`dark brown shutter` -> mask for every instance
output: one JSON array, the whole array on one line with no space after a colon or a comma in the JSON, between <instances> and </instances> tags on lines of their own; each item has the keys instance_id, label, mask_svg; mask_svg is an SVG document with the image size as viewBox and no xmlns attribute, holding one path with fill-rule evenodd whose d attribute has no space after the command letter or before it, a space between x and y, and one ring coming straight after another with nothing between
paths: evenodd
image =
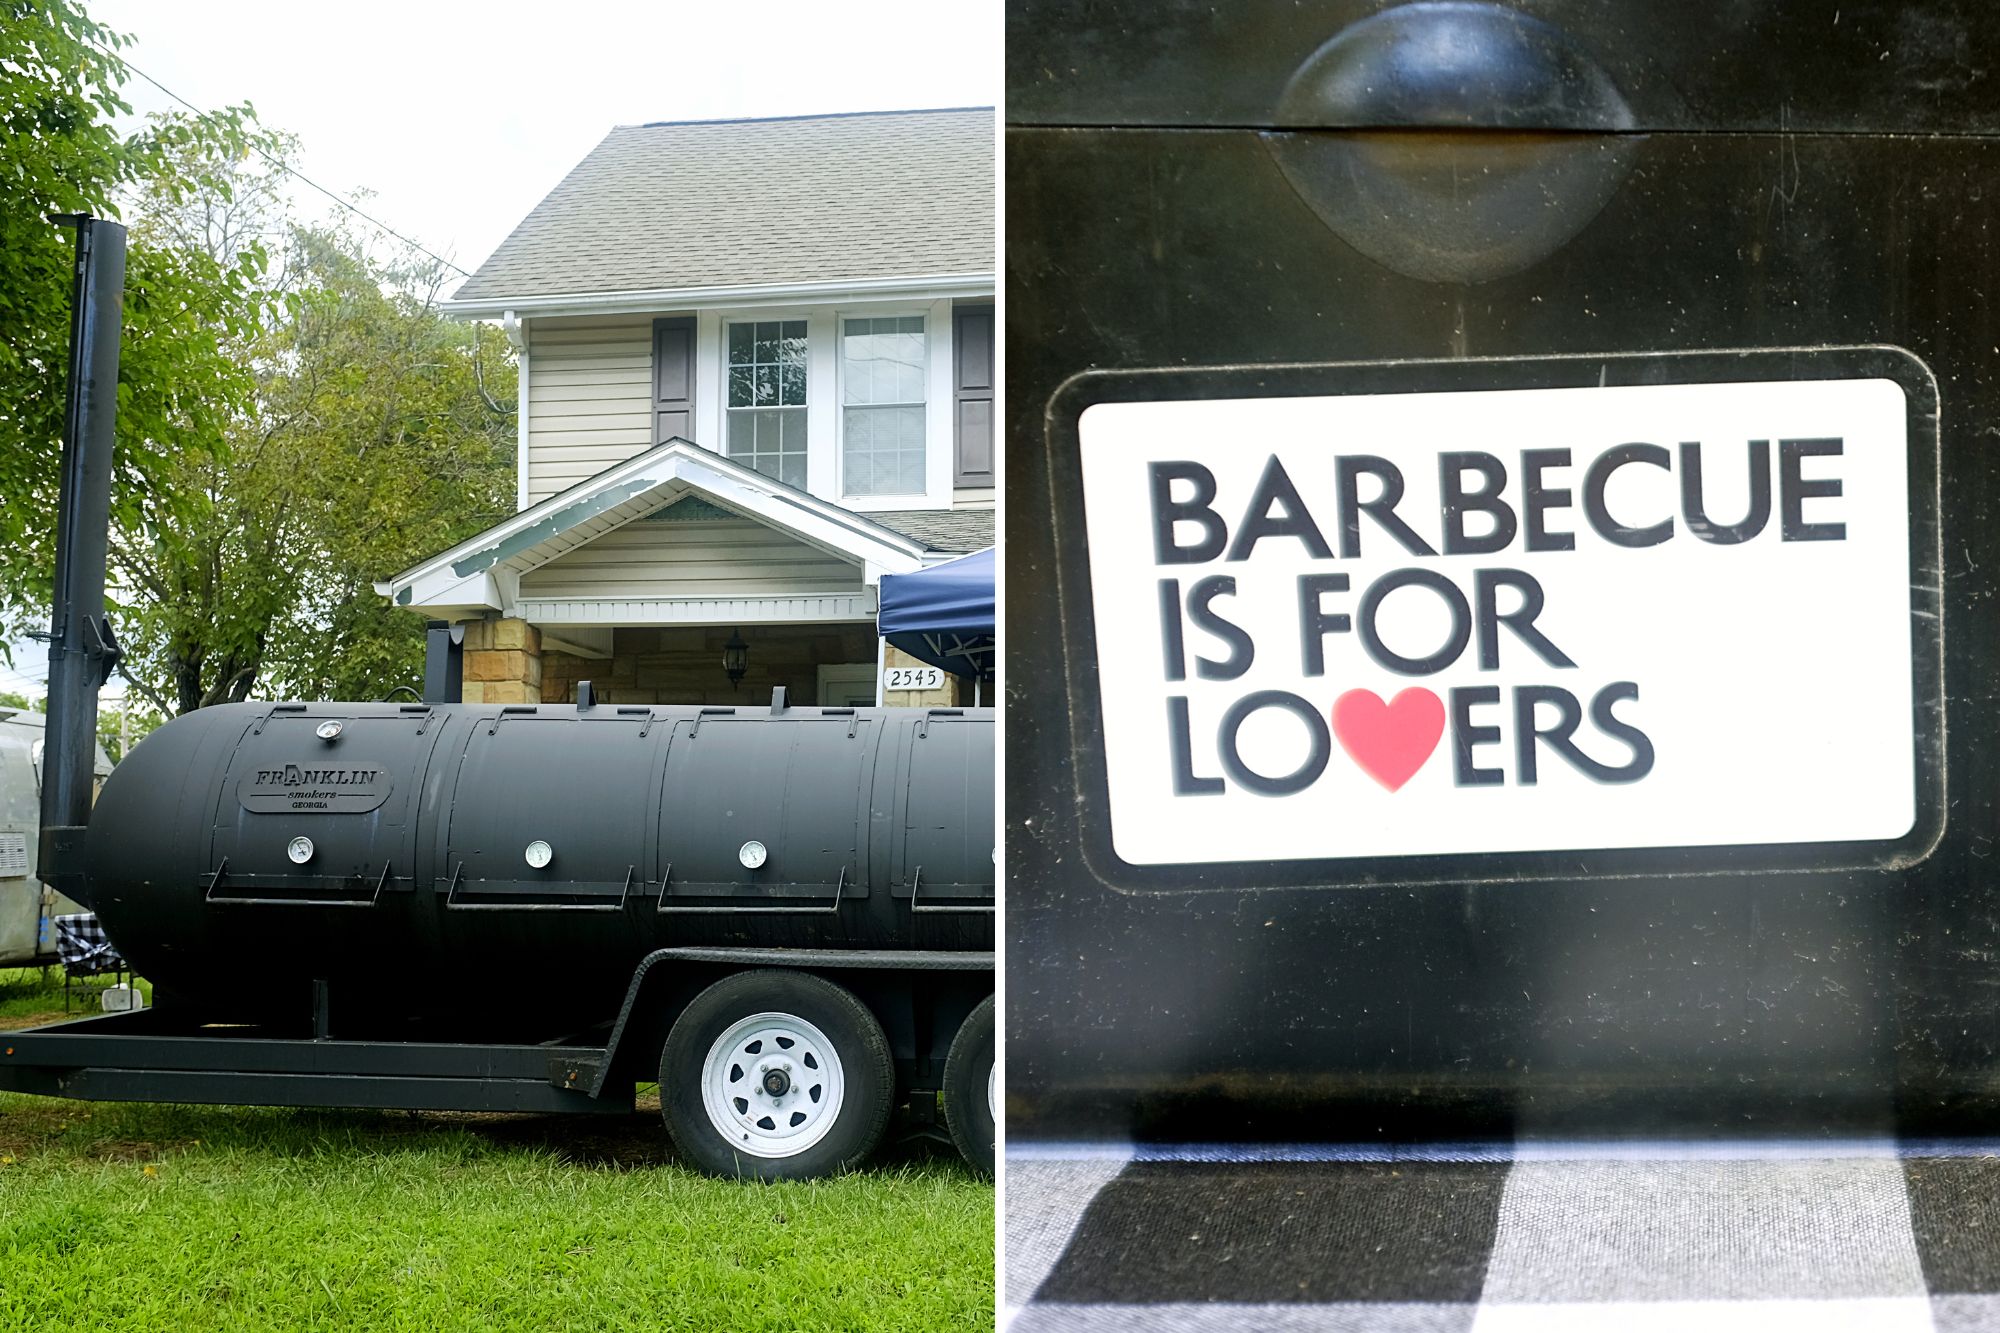
<instances>
[{"instance_id":1,"label":"dark brown shutter","mask_svg":"<svg viewBox=\"0 0 2000 1333\"><path fill-rule=\"evenodd\" d=\"M961 487L985 487L993 485L993 433L994 311L990 305L954 309L955 485Z\"/></svg>"},{"instance_id":2,"label":"dark brown shutter","mask_svg":"<svg viewBox=\"0 0 2000 1333\"><path fill-rule=\"evenodd\" d=\"M695 373L694 367L695 319L691 316L660 318L654 321L653 354L655 413L654 444L677 437L692 440L693 432L692 415Z\"/></svg>"}]
</instances>

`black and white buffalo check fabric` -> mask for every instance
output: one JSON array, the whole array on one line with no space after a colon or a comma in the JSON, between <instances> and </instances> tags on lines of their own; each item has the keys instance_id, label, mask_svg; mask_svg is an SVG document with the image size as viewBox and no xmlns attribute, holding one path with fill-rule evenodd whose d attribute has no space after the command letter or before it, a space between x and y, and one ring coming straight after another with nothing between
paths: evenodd
<instances>
[{"instance_id":1,"label":"black and white buffalo check fabric","mask_svg":"<svg viewBox=\"0 0 2000 1333\"><path fill-rule=\"evenodd\" d=\"M1801 1329L1869 1333L2000 1329L2000 1142L1847 1142L1253 1147L1015 1144L1007 1152L1005 1326L1012 1333L1109 1333L1126 1330L1396 1333L1696 1330L1700 1333Z\"/></svg>"},{"instance_id":2,"label":"black and white buffalo check fabric","mask_svg":"<svg viewBox=\"0 0 2000 1333\"><path fill-rule=\"evenodd\" d=\"M97 916L93 912L55 916L54 921L58 961L72 974L87 975L124 969L125 964L106 934Z\"/></svg>"}]
</instances>

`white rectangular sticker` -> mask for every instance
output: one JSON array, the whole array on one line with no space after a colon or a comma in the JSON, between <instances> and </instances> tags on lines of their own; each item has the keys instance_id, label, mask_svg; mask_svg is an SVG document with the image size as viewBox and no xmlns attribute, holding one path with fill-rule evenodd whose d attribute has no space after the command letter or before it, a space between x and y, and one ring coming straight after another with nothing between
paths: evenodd
<instances>
[{"instance_id":1,"label":"white rectangular sticker","mask_svg":"<svg viewBox=\"0 0 2000 1333\"><path fill-rule=\"evenodd\" d=\"M1480 853L1897 840L1915 824L1907 404L1901 386L1887 378L1092 404L1078 420L1114 852L1131 865Z\"/></svg>"}]
</instances>

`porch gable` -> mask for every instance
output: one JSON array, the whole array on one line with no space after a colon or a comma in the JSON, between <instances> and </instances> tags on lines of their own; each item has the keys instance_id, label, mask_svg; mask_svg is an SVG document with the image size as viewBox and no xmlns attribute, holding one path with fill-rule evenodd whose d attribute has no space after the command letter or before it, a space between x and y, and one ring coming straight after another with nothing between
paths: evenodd
<instances>
[{"instance_id":1,"label":"porch gable","mask_svg":"<svg viewBox=\"0 0 2000 1333\"><path fill-rule=\"evenodd\" d=\"M376 586L398 605L440 619L471 619L495 612L541 625L623 625L872 619L875 608L874 586L881 574L908 572L924 565L923 547L912 539L677 439L575 486Z\"/></svg>"}]
</instances>

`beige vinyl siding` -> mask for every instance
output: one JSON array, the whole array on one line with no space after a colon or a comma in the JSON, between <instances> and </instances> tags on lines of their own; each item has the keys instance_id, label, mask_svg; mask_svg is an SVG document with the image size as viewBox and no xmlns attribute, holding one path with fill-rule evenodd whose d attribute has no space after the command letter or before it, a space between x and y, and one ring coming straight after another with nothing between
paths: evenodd
<instances>
[{"instance_id":1,"label":"beige vinyl siding","mask_svg":"<svg viewBox=\"0 0 2000 1333\"><path fill-rule=\"evenodd\" d=\"M648 316L530 320L528 328L528 502L536 503L648 448L652 443L652 320Z\"/></svg>"},{"instance_id":2,"label":"beige vinyl siding","mask_svg":"<svg viewBox=\"0 0 2000 1333\"><path fill-rule=\"evenodd\" d=\"M725 597L858 591L863 585L861 568L750 520L730 518L688 522L634 521L521 576L520 591L524 599Z\"/></svg>"}]
</instances>

